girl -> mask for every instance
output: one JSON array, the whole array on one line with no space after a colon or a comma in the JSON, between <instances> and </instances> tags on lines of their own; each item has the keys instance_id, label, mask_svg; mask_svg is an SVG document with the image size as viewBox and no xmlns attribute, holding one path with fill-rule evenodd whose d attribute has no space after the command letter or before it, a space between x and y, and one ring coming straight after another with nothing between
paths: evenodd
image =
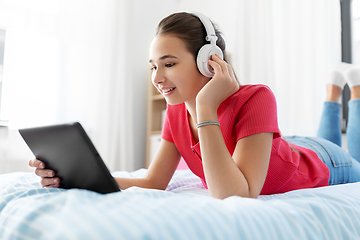
<instances>
[{"instance_id":1,"label":"girl","mask_svg":"<svg viewBox=\"0 0 360 240\"><path fill-rule=\"evenodd\" d=\"M227 59L225 51L225 43L219 31L215 29L216 37L209 34L214 26L202 14L175 13L165 18L159 23L156 35L150 46L150 64L152 71L152 83L166 99L168 106L163 128L160 148L148 170L146 177L141 179L115 178L121 190L133 186L165 190L182 156L188 166L201 180L212 196L221 199L235 195L245 197L257 198L259 194L275 194L297 189L326 186L332 184L360 181L360 140L360 69L349 65L347 71L338 66L332 78L334 84L328 85L328 95L319 132L320 136L332 141L339 138L341 134L339 124L340 106L337 102L341 94L341 88L345 82L343 75L344 70L352 91L351 95L348 134L349 150L353 157L332 142L319 138L290 137L286 140L282 137L278 127L275 97L269 88L263 85L240 85ZM42 177L41 184L45 187L59 187L59 181L52 170L44 169L44 163L34 158L29 164L36 168L35 173ZM205 64L210 66L204 74L202 63L197 60L199 51L207 42L221 48L205 60Z\"/></svg>"}]
</instances>

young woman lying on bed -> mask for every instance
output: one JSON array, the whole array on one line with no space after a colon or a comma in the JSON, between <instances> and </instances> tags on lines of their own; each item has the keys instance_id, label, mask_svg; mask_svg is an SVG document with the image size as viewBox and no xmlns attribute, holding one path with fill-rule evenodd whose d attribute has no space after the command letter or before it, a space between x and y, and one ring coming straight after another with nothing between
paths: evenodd
<instances>
[{"instance_id":1,"label":"young woman lying on bed","mask_svg":"<svg viewBox=\"0 0 360 240\"><path fill-rule=\"evenodd\" d=\"M240 85L226 57L224 39L209 19L198 13L175 13L165 18L159 23L156 35L150 46L150 64L152 71L152 83L166 99L168 105L162 133L161 146L150 167L145 178L137 179L115 178L122 190L134 186L148 188L165 189L173 175L182 156L189 167L201 180L212 196L220 199L235 195L256 198L260 194L275 194L297 189L308 188L360 181L360 68L349 64L341 64L333 70L328 87L318 138L296 137L283 138L278 127L276 102L272 91L264 85ZM346 81L351 89L351 99L349 103L349 120L347 132L349 154L340 148L341 142L339 98ZM52 170L46 169L41 161L34 159L28 164L36 168L35 173L42 178L41 183L44 187L59 187L59 181Z\"/></svg>"}]
</instances>

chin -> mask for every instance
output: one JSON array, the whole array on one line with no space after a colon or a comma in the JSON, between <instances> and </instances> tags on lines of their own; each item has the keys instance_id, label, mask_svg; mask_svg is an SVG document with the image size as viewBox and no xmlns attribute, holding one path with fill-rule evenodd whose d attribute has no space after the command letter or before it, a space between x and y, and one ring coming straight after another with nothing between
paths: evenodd
<instances>
[{"instance_id":1,"label":"chin","mask_svg":"<svg viewBox=\"0 0 360 240\"><path fill-rule=\"evenodd\" d=\"M173 102L167 101L166 100L167 104L172 105L176 105L184 103L182 102Z\"/></svg>"},{"instance_id":2,"label":"chin","mask_svg":"<svg viewBox=\"0 0 360 240\"><path fill-rule=\"evenodd\" d=\"M181 104L185 101L176 101L165 98L165 99L167 103L167 104L172 105L176 105Z\"/></svg>"}]
</instances>

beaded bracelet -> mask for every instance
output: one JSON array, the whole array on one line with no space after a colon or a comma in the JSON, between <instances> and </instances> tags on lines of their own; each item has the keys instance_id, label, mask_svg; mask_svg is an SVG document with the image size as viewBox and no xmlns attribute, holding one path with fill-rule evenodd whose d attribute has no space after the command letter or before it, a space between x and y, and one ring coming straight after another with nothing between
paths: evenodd
<instances>
[{"instance_id":1,"label":"beaded bracelet","mask_svg":"<svg viewBox=\"0 0 360 240\"><path fill-rule=\"evenodd\" d=\"M196 128L199 128L203 126L210 125L218 125L220 128L220 123L217 121L206 121L204 122L203 122L196 124Z\"/></svg>"}]
</instances>

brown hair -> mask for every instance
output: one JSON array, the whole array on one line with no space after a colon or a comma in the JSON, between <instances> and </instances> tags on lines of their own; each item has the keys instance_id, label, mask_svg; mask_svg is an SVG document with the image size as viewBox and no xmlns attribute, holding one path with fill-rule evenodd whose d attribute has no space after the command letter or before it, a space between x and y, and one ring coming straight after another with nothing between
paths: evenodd
<instances>
[{"instance_id":1,"label":"brown hair","mask_svg":"<svg viewBox=\"0 0 360 240\"><path fill-rule=\"evenodd\" d=\"M203 24L199 18L189 13L183 12L172 14L165 18L160 21L157 28L156 35L166 35L164 34L174 35L184 41L185 44L188 50L193 56L195 62L199 51L202 46L209 43L205 40L206 34L206 30ZM225 50L226 49L226 45L222 34L216 25L210 20L214 28L215 33L218 38L216 45L222 50L223 54L224 61L231 65L230 60ZM235 78L239 85L241 84L234 70L233 71Z\"/></svg>"},{"instance_id":2,"label":"brown hair","mask_svg":"<svg viewBox=\"0 0 360 240\"><path fill-rule=\"evenodd\" d=\"M183 40L189 52L194 56L195 61L198 53L198 52L202 46L208 43L205 39L206 35L206 30L199 18L189 13L183 12L172 14L160 21L157 28L156 35L162 35L167 34L174 35L179 38ZM216 36L218 37L216 44L223 51L224 59L227 63L229 61L225 52L226 45L221 33L218 29L217 26L212 23L214 27Z\"/></svg>"}]
</instances>

